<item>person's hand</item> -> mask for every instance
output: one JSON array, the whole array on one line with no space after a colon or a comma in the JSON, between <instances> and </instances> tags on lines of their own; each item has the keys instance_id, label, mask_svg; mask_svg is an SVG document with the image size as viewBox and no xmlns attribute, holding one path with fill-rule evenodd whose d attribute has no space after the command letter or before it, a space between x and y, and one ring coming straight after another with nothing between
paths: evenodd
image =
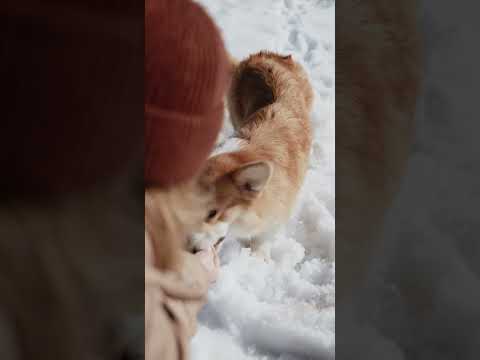
<instances>
[{"instance_id":1,"label":"person's hand","mask_svg":"<svg viewBox=\"0 0 480 360\"><path fill-rule=\"evenodd\" d=\"M218 274L220 263L218 255L216 248L213 246L208 249L200 251L195 254L198 258L204 267L207 272L209 280L211 283L216 281Z\"/></svg>"}]
</instances>

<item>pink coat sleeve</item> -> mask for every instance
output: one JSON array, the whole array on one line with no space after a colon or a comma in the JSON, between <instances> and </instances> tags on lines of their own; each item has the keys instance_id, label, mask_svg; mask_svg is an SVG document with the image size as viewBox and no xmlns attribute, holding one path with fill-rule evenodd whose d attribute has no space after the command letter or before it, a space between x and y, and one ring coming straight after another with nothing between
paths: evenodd
<instances>
[{"instance_id":1,"label":"pink coat sleeve","mask_svg":"<svg viewBox=\"0 0 480 360\"><path fill-rule=\"evenodd\" d=\"M196 257L186 252L182 254L182 267L179 273L158 271L153 265L151 249L147 235L145 241L145 355L145 360L188 360L188 344L190 337L194 335L196 330L198 312L204 304L208 286L208 275Z\"/></svg>"}]
</instances>

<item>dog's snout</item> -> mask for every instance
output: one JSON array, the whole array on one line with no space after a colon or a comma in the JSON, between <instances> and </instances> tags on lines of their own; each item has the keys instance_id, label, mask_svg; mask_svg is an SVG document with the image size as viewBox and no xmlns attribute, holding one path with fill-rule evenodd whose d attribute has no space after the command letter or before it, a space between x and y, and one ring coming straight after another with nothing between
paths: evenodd
<instances>
[{"instance_id":1,"label":"dog's snout","mask_svg":"<svg viewBox=\"0 0 480 360\"><path fill-rule=\"evenodd\" d=\"M195 254L199 252L201 250L196 247L193 247L191 251L194 255Z\"/></svg>"},{"instance_id":2,"label":"dog's snout","mask_svg":"<svg viewBox=\"0 0 480 360\"><path fill-rule=\"evenodd\" d=\"M192 235L190 235L186 237L186 246L188 251L194 254L200 251L200 249L195 244L195 243L194 239Z\"/></svg>"}]
</instances>

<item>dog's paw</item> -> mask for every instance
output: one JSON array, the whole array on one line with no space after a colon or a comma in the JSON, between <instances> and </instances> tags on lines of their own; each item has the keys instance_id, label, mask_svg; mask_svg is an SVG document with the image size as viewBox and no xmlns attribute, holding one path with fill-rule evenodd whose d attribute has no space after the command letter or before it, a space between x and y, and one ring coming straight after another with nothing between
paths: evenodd
<instances>
[{"instance_id":1,"label":"dog's paw","mask_svg":"<svg viewBox=\"0 0 480 360\"><path fill-rule=\"evenodd\" d=\"M258 259L262 261L267 264L272 262L273 261L270 255L267 254L263 252L259 251L256 251L252 253L253 256Z\"/></svg>"},{"instance_id":2,"label":"dog's paw","mask_svg":"<svg viewBox=\"0 0 480 360\"><path fill-rule=\"evenodd\" d=\"M271 255L271 244L267 242L255 241L255 240L251 243L251 247L252 255L259 259L263 260L265 263L269 263L273 261Z\"/></svg>"}]
</instances>

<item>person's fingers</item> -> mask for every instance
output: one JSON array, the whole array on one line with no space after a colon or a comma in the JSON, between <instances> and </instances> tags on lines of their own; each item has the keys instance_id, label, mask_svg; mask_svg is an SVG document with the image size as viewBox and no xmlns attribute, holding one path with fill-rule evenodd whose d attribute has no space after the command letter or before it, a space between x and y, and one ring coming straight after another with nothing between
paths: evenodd
<instances>
[{"instance_id":1,"label":"person's fingers","mask_svg":"<svg viewBox=\"0 0 480 360\"><path fill-rule=\"evenodd\" d=\"M218 275L219 265L219 259L218 254L215 249L216 248L212 246L210 250L211 259L210 257L211 263L211 278L212 282L215 281Z\"/></svg>"},{"instance_id":2,"label":"person's fingers","mask_svg":"<svg viewBox=\"0 0 480 360\"><path fill-rule=\"evenodd\" d=\"M210 282L214 282L218 276L219 269L220 265L220 261L217 250L212 246L210 248L196 253L195 256L198 256L200 261L207 272Z\"/></svg>"},{"instance_id":3,"label":"person's fingers","mask_svg":"<svg viewBox=\"0 0 480 360\"><path fill-rule=\"evenodd\" d=\"M209 251L211 255L211 260L214 267L218 266L217 265L217 257L218 257L215 246L213 245L212 245L209 250Z\"/></svg>"},{"instance_id":4,"label":"person's fingers","mask_svg":"<svg viewBox=\"0 0 480 360\"><path fill-rule=\"evenodd\" d=\"M215 267L218 269L220 266L220 261L218 253L215 248L214 251L214 257Z\"/></svg>"}]
</instances>

